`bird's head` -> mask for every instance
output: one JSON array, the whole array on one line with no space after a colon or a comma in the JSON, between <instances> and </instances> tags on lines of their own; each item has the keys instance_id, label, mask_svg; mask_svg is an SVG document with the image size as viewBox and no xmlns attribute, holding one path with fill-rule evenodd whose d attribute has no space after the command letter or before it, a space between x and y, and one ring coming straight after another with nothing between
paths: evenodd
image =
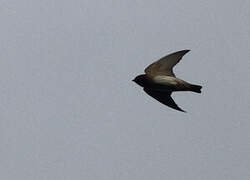
<instances>
[{"instance_id":1,"label":"bird's head","mask_svg":"<svg viewBox=\"0 0 250 180\"><path fill-rule=\"evenodd\" d=\"M145 86L147 82L147 78L145 74L141 74L143 75L139 75L132 80L133 81L139 85L143 87Z\"/></svg>"}]
</instances>

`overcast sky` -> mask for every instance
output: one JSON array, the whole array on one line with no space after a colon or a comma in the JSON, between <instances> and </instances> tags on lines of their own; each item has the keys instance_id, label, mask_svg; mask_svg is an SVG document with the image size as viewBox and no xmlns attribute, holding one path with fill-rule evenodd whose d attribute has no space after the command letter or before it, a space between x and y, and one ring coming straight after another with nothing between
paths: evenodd
<instances>
[{"instance_id":1,"label":"overcast sky","mask_svg":"<svg viewBox=\"0 0 250 180\"><path fill-rule=\"evenodd\" d=\"M0 0L0 7L0 160L0 179L7 180L155 180L237 180L250 180L250 94L250 37L250 0L244 0L132 0L121 1L109 0L102 1L94 0L21 0ZM168 108L146 95L140 87L131 81L137 75L142 73L145 67L166 54L183 49L192 49L175 68L176 75L185 80L203 86L202 93L180 92L172 94L176 103L189 113L182 113Z\"/></svg>"}]
</instances>

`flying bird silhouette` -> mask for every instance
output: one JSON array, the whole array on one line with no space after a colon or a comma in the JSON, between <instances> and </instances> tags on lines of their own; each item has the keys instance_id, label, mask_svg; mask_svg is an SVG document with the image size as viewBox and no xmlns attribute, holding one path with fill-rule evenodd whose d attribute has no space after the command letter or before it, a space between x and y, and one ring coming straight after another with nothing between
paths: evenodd
<instances>
[{"instance_id":1,"label":"flying bird silhouette","mask_svg":"<svg viewBox=\"0 0 250 180\"><path fill-rule=\"evenodd\" d=\"M147 94L163 104L169 107L179 111L185 112L187 111L182 110L174 101L171 96L172 92L177 91L190 91L198 93L201 93L201 90L202 86L189 83L181 79L177 78L173 72L173 67L181 60L184 55L190 51L191 50L180 50L182 51L175 52L168 55L162 58L148 66L145 70L145 74L138 75L133 81L139 85L143 87L143 89Z\"/></svg>"}]
</instances>

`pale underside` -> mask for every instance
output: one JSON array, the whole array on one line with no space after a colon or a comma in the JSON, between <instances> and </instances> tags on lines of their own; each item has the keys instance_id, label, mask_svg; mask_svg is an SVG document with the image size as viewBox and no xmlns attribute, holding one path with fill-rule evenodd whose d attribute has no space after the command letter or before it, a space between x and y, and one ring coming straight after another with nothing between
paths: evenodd
<instances>
[{"instance_id":1,"label":"pale underside","mask_svg":"<svg viewBox=\"0 0 250 180\"><path fill-rule=\"evenodd\" d=\"M162 91L179 91L188 89L188 88L190 84L187 82L178 78L172 76L158 75L160 76L156 76L151 79L156 86L155 90ZM160 89L159 86L156 85L160 85Z\"/></svg>"},{"instance_id":2,"label":"pale underside","mask_svg":"<svg viewBox=\"0 0 250 180\"><path fill-rule=\"evenodd\" d=\"M159 84L170 86L174 86L178 84L178 79L174 77L171 76L159 75L154 77L153 76L152 80L154 83Z\"/></svg>"}]
</instances>

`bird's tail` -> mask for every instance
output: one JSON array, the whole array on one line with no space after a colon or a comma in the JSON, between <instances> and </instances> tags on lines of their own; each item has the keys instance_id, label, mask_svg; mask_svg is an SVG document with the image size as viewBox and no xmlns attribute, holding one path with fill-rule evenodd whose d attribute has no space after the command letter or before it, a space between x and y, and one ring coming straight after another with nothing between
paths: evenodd
<instances>
[{"instance_id":1,"label":"bird's tail","mask_svg":"<svg viewBox=\"0 0 250 180\"><path fill-rule=\"evenodd\" d=\"M196 92L197 93L201 93L201 88L203 87L199 85L195 85L191 84L190 87L190 91Z\"/></svg>"}]
</instances>

